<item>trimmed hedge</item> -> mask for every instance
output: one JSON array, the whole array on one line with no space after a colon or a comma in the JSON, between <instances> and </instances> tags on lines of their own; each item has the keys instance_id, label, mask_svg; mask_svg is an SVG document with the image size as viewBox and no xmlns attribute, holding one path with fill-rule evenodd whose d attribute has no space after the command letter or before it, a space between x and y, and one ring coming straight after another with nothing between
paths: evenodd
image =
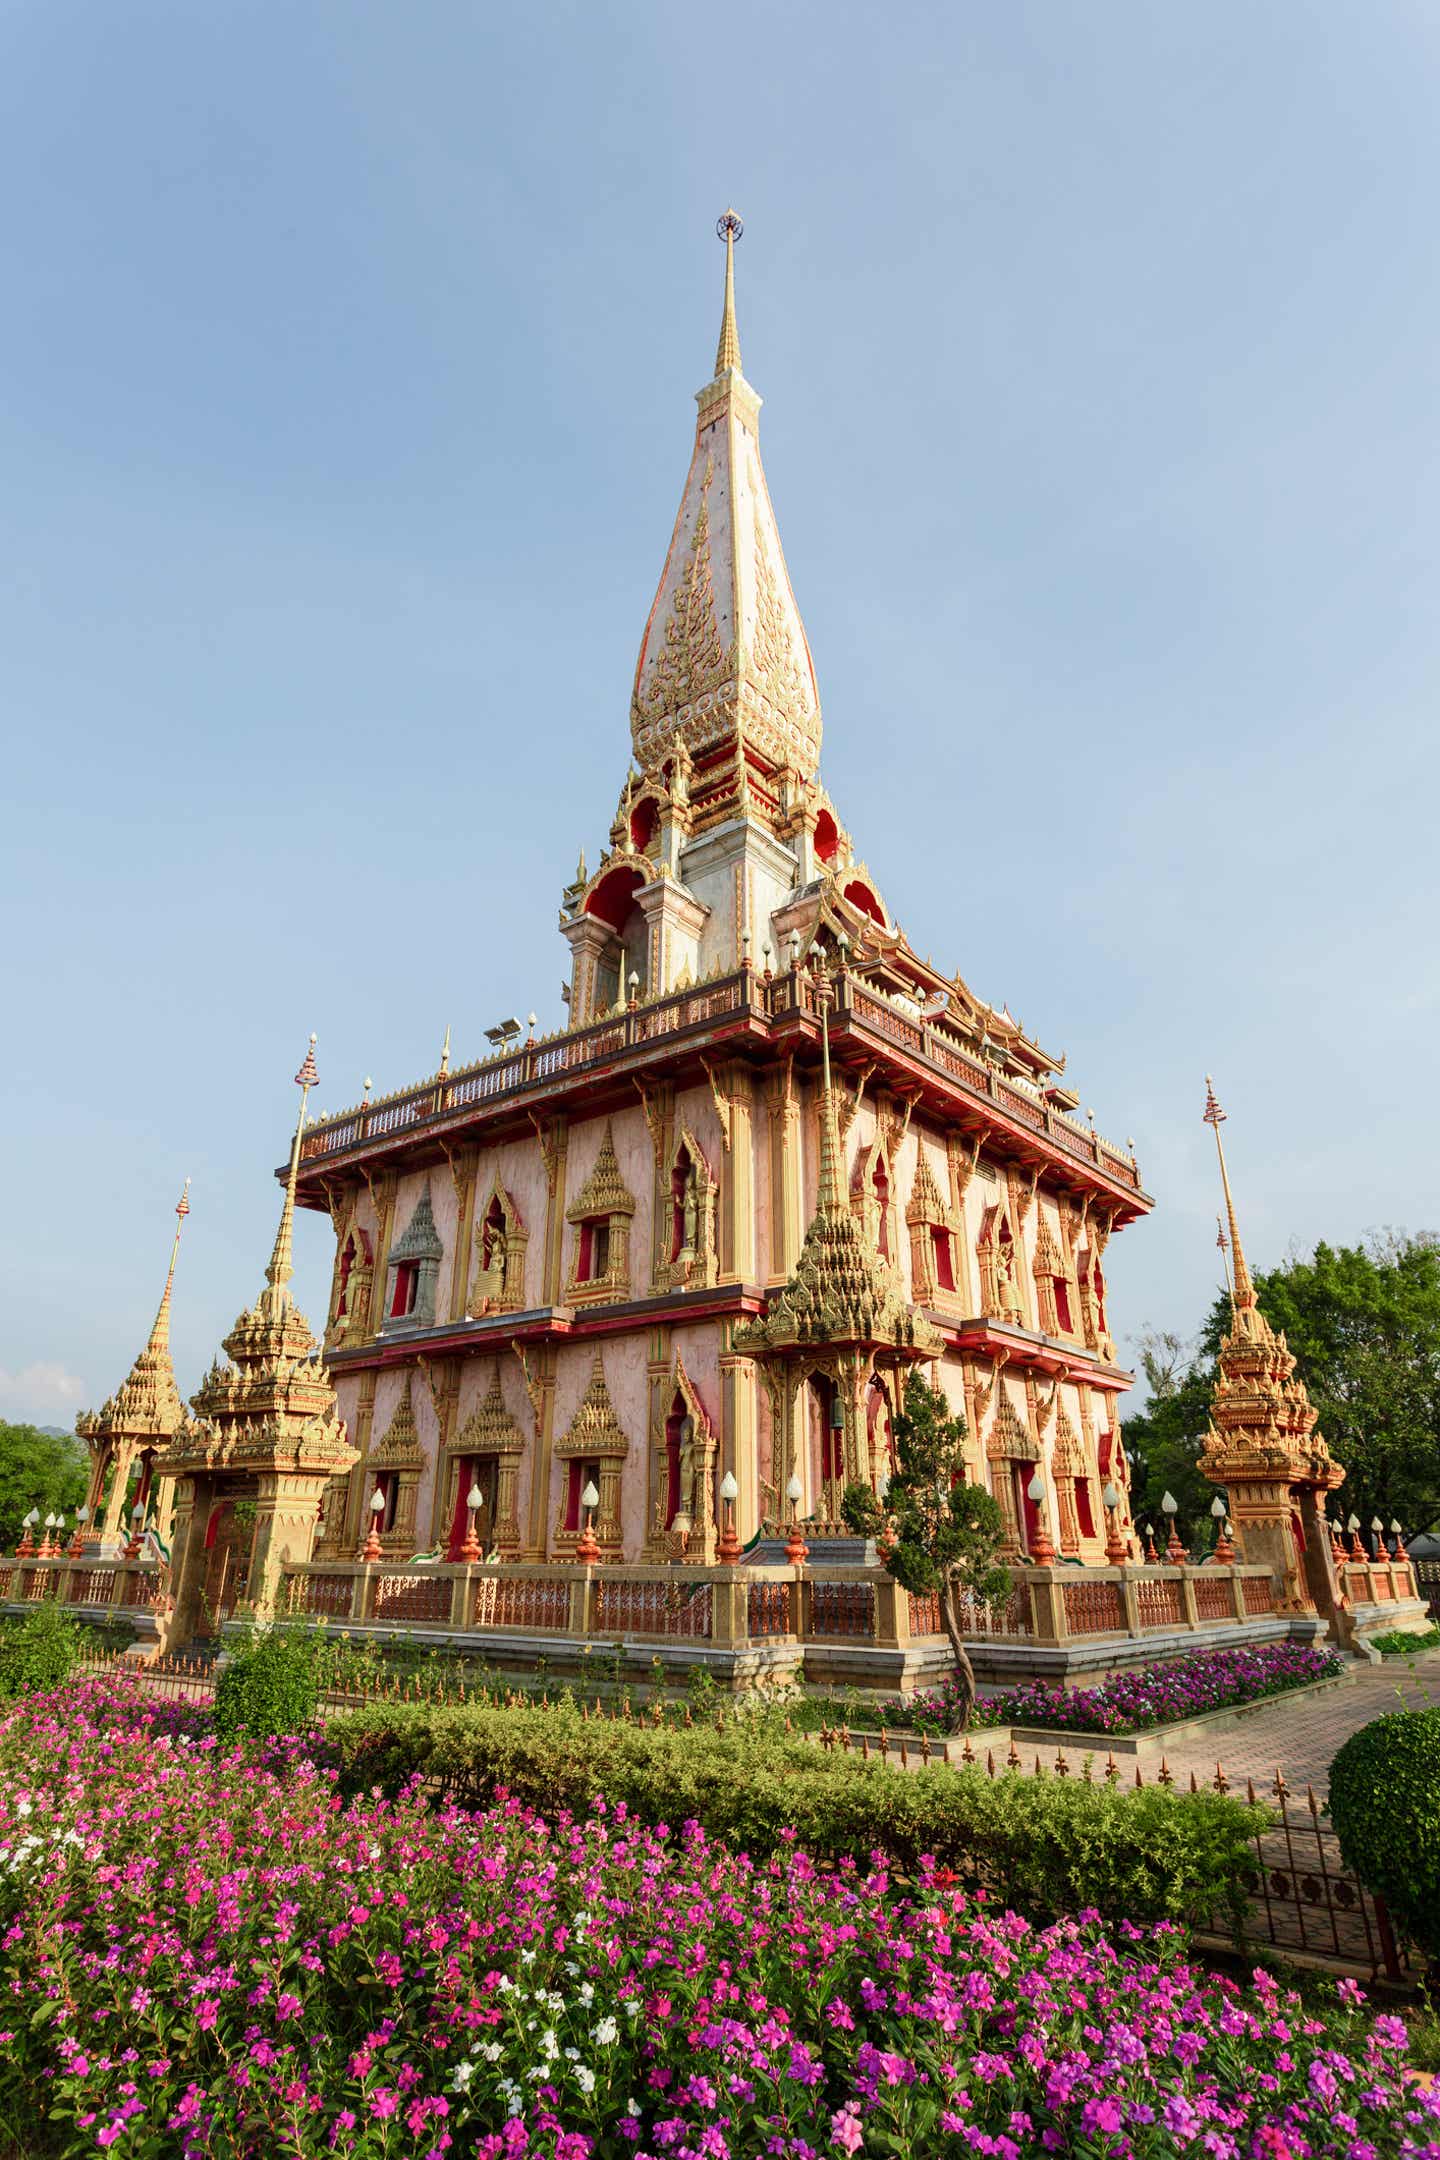
<instances>
[{"instance_id":1,"label":"trimmed hedge","mask_svg":"<svg viewBox=\"0 0 1440 2160\"><path fill-rule=\"evenodd\" d=\"M1383 1896L1400 1928L1433 1960L1440 1959L1440 1707L1386 1714L1350 1736L1333 1759L1329 1780L1329 1803L1343 1858L1367 1887Z\"/></svg>"},{"instance_id":2,"label":"trimmed hedge","mask_svg":"<svg viewBox=\"0 0 1440 2160\"><path fill-rule=\"evenodd\" d=\"M1251 1841L1269 1813L1217 1794L1183 1795L1158 1787L1132 1791L1103 1781L1009 1774L993 1779L981 1768L935 1765L913 1772L771 1736L584 1721L573 1708L447 1707L377 1705L329 1723L325 1743L335 1750L344 1790L396 1793L414 1777L435 1784L460 1805L483 1810L502 1792L546 1815L587 1813L599 1800L655 1826L697 1821L709 1835L761 1859L793 1841L815 1859L870 1864L871 1856L913 1872L926 1854L1016 1909L1040 1919L1091 1908L1112 1919L1206 1922L1224 1914L1239 1923L1246 1903L1238 1881L1253 1859Z\"/></svg>"}]
</instances>

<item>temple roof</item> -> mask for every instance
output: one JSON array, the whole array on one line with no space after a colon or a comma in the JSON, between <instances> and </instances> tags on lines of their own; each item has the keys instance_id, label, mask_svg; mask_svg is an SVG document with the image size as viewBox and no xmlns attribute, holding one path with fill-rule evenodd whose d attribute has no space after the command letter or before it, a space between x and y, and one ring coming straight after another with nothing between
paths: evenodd
<instances>
[{"instance_id":1,"label":"temple roof","mask_svg":"<svg viewBox=\"0 0 1440 2160\"><path fill-rule=\"evenodd\" d=\"M806 634L793 596L758 446L759 398L742 373L734 306L733 251L741 221L728 211L717 227L727 247L725 297L715 376L696 396L699 408L694 449L671 541L640 649L632 699L632 739L643 771L655 768L678 737L697 758L741 735L769 767L788 766L808 780L817 773L821 739L820 703Z\"/></svg>"},{"instance_id":2,"label":"temple roof","mask_svg":"<svg viewBox=\"0 0 1440 2160\"><path fill-rule=\"evenodd\" d=\"M189 1211L188 1178L175 1212L178 1218L163 1295L147 1342L118 1391L96 1412L87 1412L77 1419L76 1434L94 1445L99 1440L125 1436L169 1438L183 1421L183 1407L176 1382L170 1348L171 1296L182 1228Z\"/></svg>"}]
</instances>

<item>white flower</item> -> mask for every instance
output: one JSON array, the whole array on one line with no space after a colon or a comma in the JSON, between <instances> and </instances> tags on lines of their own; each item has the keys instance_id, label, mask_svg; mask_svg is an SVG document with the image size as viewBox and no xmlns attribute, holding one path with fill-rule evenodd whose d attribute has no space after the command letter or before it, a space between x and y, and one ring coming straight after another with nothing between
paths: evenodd
<instances>
[{"instance_id":1,"label":"white flower","mask_svg":"<svg viewBox=\"0 0 1440 2160\"><path fill-rule=\"evenodd\" d=\"M580 2087L581 2091L587 2095L593 2092L596 2082L595 2073L585 2065L577 2066L575 2073L576 2080Z\"/></svg>"},{"instance_id":2,"label":"white flower","mask_svg":"<svg viewBox=\"0 0 1440 2160\"><path fill-rule=\"evenodd\" d=\"M533 1949L527 1948L521 1952L521 1962L527 1965L534 1963L535 1953Z\"/></svg>"},{"instance_id":3,"label":"white flower","mask_svg":"<svg viewBox=\"0 0 1440 2160\"><path fill-rule=\"evenodd\" d=\"M573 2047L567 2047L564 2051L565 2058L572 2063L577 2063L581 2060L579 2050Z\"/></svg>"},{"instance_id":4,"label":"white flower","mask_svg":"<svg viewBox=\"0 0 1440 2160\"><path fill-rule=\"evenodd\" d=\"M627 2102L626 2111L627 2116L632 2119L638 2119L641 2113L640 2105L632 2098Z\"/></svg>"},{"instance_id":5,"label":"white flower","mask_svg":"<svg viewBox=\"0 0 1440 2160\"><path fill-rule=\"evenodd\" d=\"M21 1798L16 1804L15 1813L22 1818L30 1816L33 1811L32 1804L28 1799Z\"/></svg>"},{"instance_id":6,"label":"white flower","mask_svg":"<svg viewBox=\"0 0 1440 2160\"><path fill-rule=\"evenodd\" d=\"M593 1985L587 1981L581 1985L578 1991L578 1999L582 2005L588 2006L593 1999L594 1993Z\"/></svg>"},{"instance_id":7,"label":"white flower","mask_svg":"<svg viewBox=\"0 0 1440 2160\"><path fill-rule=\"evenodd\" d=\"M488 2062L495 2062L500 2059L502 2052L501 2044L497 2042L490 2042L479 2047L478 2052Z\"/></svg>"},{"instance_id":8,"label":"white flower","mask_svg":"<svg viewBox=\"0 0 1440 2160\"><path fill-rule=\"evenodd\" d=\"M456 2065L451 2082L451 2090L463 2093L474 2075L474 2064L466 2059Z\"/></svg>"},{"instance_id":9,"label":"white flower","mask_svg":"<svg viewBox=\"0 0 1440 2160\"><path fill-rule=\"evenodd\" d=\"M607 2046L614 2043L618 2036L618 2023L614 2017L606 2016L595 2026L592 2036L595 2043L601 2046Z\"/></svg>"}]
</instances>

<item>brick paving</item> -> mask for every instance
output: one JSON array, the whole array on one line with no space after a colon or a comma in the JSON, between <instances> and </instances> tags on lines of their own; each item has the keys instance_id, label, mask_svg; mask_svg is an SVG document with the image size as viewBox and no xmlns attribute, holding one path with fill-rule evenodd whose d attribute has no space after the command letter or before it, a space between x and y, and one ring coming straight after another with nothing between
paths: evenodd
<instances>
[{"instance_id":1,"label":"brick paving","mask_svg":"<svg viewBox=\"0 0 1440 2160\"><path fill-rule=\"evenodd\" d=\"M1278 1767L1292 1790L1300 1796L1311 1785L1322 1802L1327 1794L1329 1764L1349 1734L1389 1711L1440 1706L1440 1648L1409 1659L1391 1658L1378 1665L1356 1664L1337 1685L1302 1697L1274 1699L1241 1718L1201 1734L1172 1739L1144 1734L1140 1754L1116 1756L1122 1777L1132 1779L1137 1759L1146 1783L1159 1768L1162 1755L1177 1780L1187 1782L1192 1771L1200 1782L1213 1781L1218 1758L1232 1786L1243 1790L1246 1779L1253 1779L1258 1795L1269 1789ZM1067 1767L1079 1771L1085 1751L1066 1750ZM1097 1738L1093 1752L1102 1763L1107 1749L1104 1738ZM1026 1767L1032 1767L1034 1743L1022 1749ZM973 1743L983 1759L985 1735L977 1732ZM1053 1764L1056 1751L1040 1749L1042 1762Z\"/></svg>"}]
</instances>

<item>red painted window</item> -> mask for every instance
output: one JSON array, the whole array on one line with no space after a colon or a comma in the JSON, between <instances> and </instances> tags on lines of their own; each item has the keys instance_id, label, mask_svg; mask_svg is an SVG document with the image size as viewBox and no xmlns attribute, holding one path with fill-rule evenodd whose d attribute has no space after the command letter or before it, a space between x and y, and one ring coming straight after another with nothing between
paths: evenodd
<instances>
[{"instance_id":1,"label":"red painted window","mask_svg":"<svg viewBox=\"0 0 1440 2160\"><path fill-rule=\"evenodd\" d=\"M880 1255L886 1259L890 1259L888 1209L890 1188L888 1176L882 1161L877 1161L873 1175L873 1186L877 1208L878 1222L877 1242Z\"/></svg>"},{"instance_id":2,"label":"red painted window","mask_svg":"<svg viewBox=\"0 0 1440 2160\"><path fill-rule=\"evenodd\" d=\"M1075 1496L1077 1520L1081 1535L1093 1538L1096 1534L1091 1494L1090 1479L1078 1476L1075 1480Z\"/></svg>"},{"instance_id":3,"label":"red painted window","mask_svg":"<svg viewBox=\"0 0 1440 2160\"><path fill-rule=\"evenodd\" d=\"M952 1233L941 1226L932 1225L930 1229L937 1285L940 1290L954 1292L955 1286L952 1239Z\"/></svg>"},{"instance_id":4,"label":"red painted window","mask_svg":"<svg viewBox=\"0 0 1440 2160\"><path fill-rule=\"evenodd\" d=\"M582 1526L582 1511L581 1496L588 1483L593 1483L598 1491L600 1480L600 1465L596 1460L572 1460L568 1466L567 1498L564 1525L566 1531L578 1534Z\"/></svg>"},{"instance_id":5,"label":"red painted window","mask_svg":"<svg viewBox=\"0 0 1440 2160\"><path fill-rule=\"evenodd\" d=\"M401 1262L396 1269L390 1313L392 1317L405 1317L413 1311L416 1297L418 1270L414 1262Z\"/></svg>"},{"instance_id":6,"label":"red painted window","mask_svg":"<svg viewBox=\"0 0 1440 2160\"><path fill-rule=\"evenodd\" d=\"M666 1492L664 1508L664 1522L668 1529L680 1504L680 1481L681 1427L685 1414L683 1400L678 1396L665 1425L666 1475Z\"/></svg>"},{"instance_id":7,"label":"red painted window","mask_svg":"<svg viewBox=\"0 0 1440 2160\"><path fill-rule=\"evenodd\" d=\"M579 1241L576 1274L577 1283L603 1280L608 1270L609 1260L610 1228L608 1218L583 1222L579 1227Z\"/></svg>"},{"instance_id":8,"label":"red painted window","mask_svg":"<svg viewBox=\"0 0 1440 2160\"><path fill-rule=\"evenodd\" d=\"M1053 1279L1058 1325L1065 1333L1073 1332L1073 1326L1069 1286L1065 1279L1057 1277Z\"/></svg>"}]
</instances>

